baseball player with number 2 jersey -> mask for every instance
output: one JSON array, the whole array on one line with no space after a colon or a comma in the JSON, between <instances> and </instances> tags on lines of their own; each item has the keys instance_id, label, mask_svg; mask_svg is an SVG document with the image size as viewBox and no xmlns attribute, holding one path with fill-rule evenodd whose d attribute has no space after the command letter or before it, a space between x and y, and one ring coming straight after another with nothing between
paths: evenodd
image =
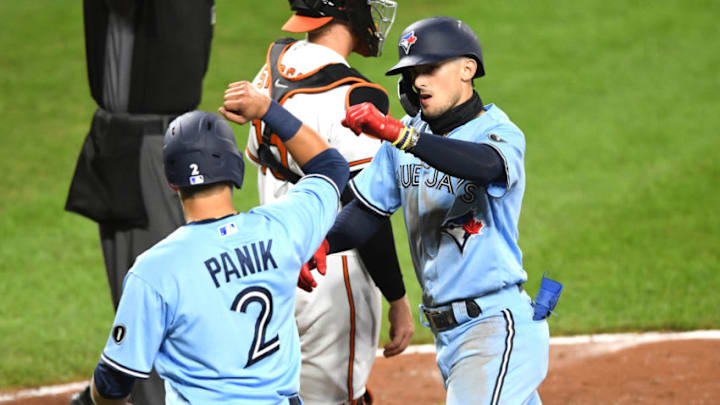
<instances>
[{"instance_id":1,"label":"baseball player with number 2 jersey","mask_svg":"<svg viewBox=\"0 0 720 405\"><path fill-rule=\"evenodd\" d=\"M198 111L182 115L172 122L165 135L163 151L167 181L179 190L187 223L140 256L128 274L111 333L93 377L93 399L97 405L123 403L135 379L147 378L153 365L165 382L167 404L302 404L299 395L300 349L297 329L293 318L296 286L301 265L313 255L335 218L339 199L349 174L347 163L339 153L279 105L260 93L249 81L230 84L221 113L238 124L262 118L285 144L306 174L282 201L254 208L246 213L237 213L232 206L232 187L240 188L243 180L243 159L236 146L232 129L219 115Z\"/></svg>"}]
</instances>

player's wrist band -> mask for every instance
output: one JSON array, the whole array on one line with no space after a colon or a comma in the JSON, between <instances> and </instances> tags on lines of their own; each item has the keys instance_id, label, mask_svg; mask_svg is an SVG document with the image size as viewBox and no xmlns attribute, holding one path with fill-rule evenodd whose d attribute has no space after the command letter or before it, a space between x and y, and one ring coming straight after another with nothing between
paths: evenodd
<instances>
[{"instance_id":1,"label":"player's wrist band","mask_svg":"<svg viewBox=\"0 0 720 405\"><path fill-rule=\"evenodd\" d=\"M413 148L416 145L419 138L419 133L415 129L410 127L405 126L401 132L396 140L391 145L403 150L405 150Z\"/></svg>"},{"instance_id":2,"label":"player's wrist band","mask_svg":"<svg viewBox=\"0 0 720 405\"><path fill-rule=\"evenodd\" d=\"M283 142L285 142L292 138L299 130L303 123L273 99L270 105L262 120L269 126L273 133L277 135Z\"/></svg>"}]
</instances>

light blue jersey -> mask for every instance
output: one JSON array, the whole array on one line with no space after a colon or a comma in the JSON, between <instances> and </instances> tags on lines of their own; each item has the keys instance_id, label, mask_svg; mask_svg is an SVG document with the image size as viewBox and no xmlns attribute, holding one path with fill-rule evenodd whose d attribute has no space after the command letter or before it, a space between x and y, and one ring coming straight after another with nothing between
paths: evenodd
<instances>
[{"instance_id":1,"label":"light blue jersey","mask_svg":"<svg viewBox=\"0 0 720 405\"><path fill-rule=\"evenodd\" d=\"M332 182L321 176L311 175L304 178L280 201L221 219L194 223L183 226L139 257L127 277L113 328L101 358L114 368L134 377L147 378L153 365L166 382L168 404L284 404L299 391L300 348L294 317L296 286L300 268L313 254L334 222L338 206L338 190Z\"/></svg>"},{"instance_id":2,"label":"light blue jersey","mask_svg":"<svg viewBox=\"0 0 720 405\"><path fill-rule=\"evenodd\" d=\"M431 167L413 155L395 148L385 141L371 164L349 184L363 202L379 214L388 215L403 207L411 253L418 280L423 287L423 304L430 307L465 298L479 297L508 286L526 282L527 275L522 266L522 255L517 243L518 235L517 227L525 185L524 160L525 144L524 135L498 106L491 104L486 107L486 112L448 134L448 138L486 144L496 149L504 161L507 182L484 187L472 182L447 175ZM427 123L423 122L419 115L413 118L405 117L402 122L422 132L431 132Z\"/></svg>"},{"instance_id":3,"label":"light blue jersey","mask_svg":"<svg viewBox=\"0 0 720 405\"><path fill-rule=\"evenodd\" d=\"M424 314L449 311L456 326L444 330L433 326L437 356L436 360L447 390L446 405L463 405L473 403L539 405L541 401L536 390L546 375L548 360L549 334L546 320L534 321L530 296L516 286L527 280L518 243L518 223L525 184L523 159L525 150L524 135L497 106L489 104L484 113L446 135L453 139L490 145L498 152L504 163L507 182L486 187L439 172L416 157L393 147L386 141L370 165L350 183L359 199L377 213L387 215L403 207L411 252L418 280L423 287ZM428 125L419 116L402 121L422 132L430 132ZM467 301L473 301L480 311L472 316Z\"/></svg>"}]
</instances>

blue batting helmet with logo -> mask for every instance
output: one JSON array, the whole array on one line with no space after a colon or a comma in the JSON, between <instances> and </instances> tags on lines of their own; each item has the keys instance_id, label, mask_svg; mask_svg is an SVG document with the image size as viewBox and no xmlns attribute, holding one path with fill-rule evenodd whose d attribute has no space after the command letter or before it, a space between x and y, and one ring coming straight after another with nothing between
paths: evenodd
<instances>
[{"instance_id":1,"label":"blue batting helmet with logo","mask_svg":"<svg viewBox=\"0 0 720 405\"><path fill-rule=\"evenodd\" d=\"M456 57L465 56L470 57L476 60L478 67L474 77L480 77L485 74L480 43L476 35L470 27L462 21L454 18L441 16L423 19L416 22L407 27L401 35L398 46L399 62L388 71L385 75L394 75L399 74L408 67L436 63Z\"/></svg>"},{"instance_id":2,"label":"blue batting helmet with logo","mask_svg":"<svg viewBox=\"0 0 720 405\"><path fill-rule=\"evenodd\" d=\"M227 181L232 182L237 188L241 188L243 182L244 166L243 158L237 148L233 131L227 122L217 114L201 111L192 111L177 117L169 126L164 136L163 155L166 176L169 183L176 187L185 187L209 184Z\"/></svg>"}]
</instances>

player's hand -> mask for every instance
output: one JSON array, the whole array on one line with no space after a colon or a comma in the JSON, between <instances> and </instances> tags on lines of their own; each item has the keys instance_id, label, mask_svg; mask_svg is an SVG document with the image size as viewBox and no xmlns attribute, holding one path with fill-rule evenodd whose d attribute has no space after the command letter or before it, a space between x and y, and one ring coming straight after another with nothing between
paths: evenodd
<instances>
[{"instance_id":1,"label":"player's hand","mask_svg":"<svg viewBox=\"0 0 720 405\"><path fill-rule=\"evenodd\" d=\"M349 128L356 134L364 133L368 135L382 140L386 140L392 143L396 141L405 128L404 124L388 115L383 114L369 101L349 107L346 111L346 117L342 121L342 125Z\"/></svg>"},{"instance_id":2,"label":"player's hand","mask_svg":"<svg viewBox=\"0 0 720 405\"><path fill-rule=\"evenodd\" d=\"M317 285L317 283L311 273L310 266L306 262L301 268L297 284L299 288L300 288L307 292L312 292Z\"/></svg>"},{"instance_id":3,"label":"player's hand","mask_svg":"<svg viewBox=\"0 0 720 405\"><path fill-rule=\"evenodd\" d=\"M256 86L246 80L229 84L224 94L224 102L223 106L219 108L219 112L228 120L239 124L244 124L255 119L259 119L263 117L267 111L271 103L271 99L259 91Z\"/></svg>"},{"instance_id":4,"label":"player's hand","mask_svg":"<svg viewBox=\"0 0 720 405\"><path fill-rule=\"evenodd\" d=\"M311 270L316 268L320 274L324 276L327 268L326 261L326 257L329 250L329 243L324 239L320 246L309 261L301 267L298 282L298 287L308 292L312 292L317 285L317 283L311 273Z\"/></svg>"},{"instance_id":5,"label":"player's hand","mask_svg":"<svg viewBox=\"0 0 720 405\"><path fill-rule=\"evenodd\" d=\"M386 358L400 354L407 348L414 333L414 325L407 295L390 303L388 314L388 318L390 323L389 338L392 340L385 345L383 354Z\"/></svg>"}]
</instances>

